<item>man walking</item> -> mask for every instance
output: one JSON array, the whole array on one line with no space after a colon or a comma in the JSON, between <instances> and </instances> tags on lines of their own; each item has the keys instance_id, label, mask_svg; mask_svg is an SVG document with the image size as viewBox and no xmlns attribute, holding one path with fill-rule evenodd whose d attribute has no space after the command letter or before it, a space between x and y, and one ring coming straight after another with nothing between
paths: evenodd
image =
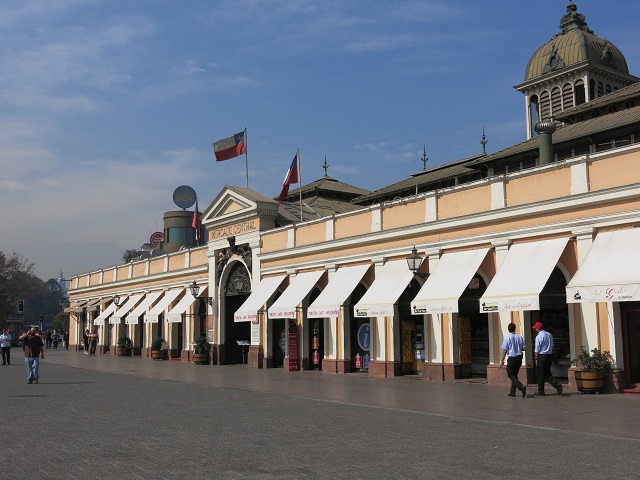
<instances>
[{"instance_id":1,"label":"man walking","mask_svg":"<svg viewBox=\"0 0 640 480\"><path fill-rule=\"evenodd\" d=\"M537 334L535 341L535 358L537 369L536 368L538 383L538 395L545 396L544 386L547 381L556 389L558 395L562 395L563 388L561 383L554 378L551 373L552 356L554 343L552 335L545 330L542 322L536 322L533 327Z\"/></svg>"},{"instance_id":2,"label":"man walking","mask_svg":"<svg viewBox=\"0 0 640 480\"><path fill-rule=\"evenodd\" d=\"M37 383L39 382L39 364L40 358L44 360L44 344L42 338L37 334L37 330L35 327L31 327L29 331L21 335L18 339L23 342L25 357L25 365L27 373L28 384Z\"/></svg>"},{"instance_id":3,"label":"man walking","mask_svg":"<svg viewBox=\"0 0 640 480\"><path fill-rule=\"evenodd\" d=\"M90 346L89 349L89 355L95 357L96 349L98 341L98 335L95 328L92 332L88 334L88 341Z\"/></svg>"},{"instance_id":4,"label":"man walking","mask_svg":"<svg viewBox=\"0 0 640 480\"><path fill-rule=\"evenodd\" d=\"M507 375L511 382L511 387L508 396L515 397L517 388L522 394L522 398L526 398L526 386L519 381L518 375L522 362L525 345L523 337L515 333L516 326L513 322L508 325L509 335L504 340L501 347L503 350L500 366L504 365L505 357L508 355L506 370Z\"/></svg>"},{"instance_id":5,"label":"man walking","mask_svg":"<svg viewBox=\"0 0 640 480\"><path fill-rule=\"evenodd\" d=\"M1 336L0 334L0 347L2 358L2 365L10 365L10 350L12 338L11 331L7 328Z\"/></svg>"}]
</instances>

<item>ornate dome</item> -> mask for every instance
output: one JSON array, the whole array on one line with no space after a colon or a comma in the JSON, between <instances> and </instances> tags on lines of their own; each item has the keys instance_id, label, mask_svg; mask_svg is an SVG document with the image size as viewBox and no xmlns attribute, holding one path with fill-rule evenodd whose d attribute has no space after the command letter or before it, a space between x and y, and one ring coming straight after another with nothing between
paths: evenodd
<instances>
[{"instance_id":1,"label":"ornate dome","mask_svg":"<svg viewBox=\"0 0 640 480\"><path fill-rule=\"evenodd\" d=\"M537 50L528 62L525 73L525 81L540 77L548 73L562 69L588 60L593 64L598 64L612 68L623 74L629 74L626 60L621 51L608 41L597 36L587 25L585 16L577 12L577 6L570 0L566 14L561 18L560 23L561 32L556 34L552 39Z\"/></svg>"}]
</instances>

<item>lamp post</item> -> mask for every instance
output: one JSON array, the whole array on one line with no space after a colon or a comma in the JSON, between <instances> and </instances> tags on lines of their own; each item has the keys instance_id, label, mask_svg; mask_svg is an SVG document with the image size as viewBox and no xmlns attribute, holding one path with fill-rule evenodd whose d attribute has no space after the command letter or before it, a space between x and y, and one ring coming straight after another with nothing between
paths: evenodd
<instances>
[{"instance_id":1,"label":"lamp post","mask_svg":"<svg viewBox=\"0 0 640 480\"><path fill-rule=\"evenodd\" d=\"M409 270L415 275L421 278L426 279L429 275L428 273L424 273L418 271L423 260L423 258L418 254L415 246L413 246L411 253L406 259L407 261Z\"/></svg>"},{"instance_id":2,"label":"lamp post","mask_svg":"<svg viewBox=\"0 0 640 480\"><path fill-rule=\"evenodd\" d=\"M206 302L209 306L213 306L213 297L204 296L200 297L198 296L200 289L200 287L196 284L195 280L189 285L189 289L191 293L194 298L199 299Z\"/></svg>"}]
</instances>

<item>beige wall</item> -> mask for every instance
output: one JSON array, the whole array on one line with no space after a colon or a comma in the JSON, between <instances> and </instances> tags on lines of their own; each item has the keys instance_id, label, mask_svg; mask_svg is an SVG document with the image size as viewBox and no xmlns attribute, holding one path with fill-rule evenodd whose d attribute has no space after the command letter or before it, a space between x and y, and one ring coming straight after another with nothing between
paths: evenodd
<instances>
[{"instance_id":1,"label":"beige wall","mask_svg":"<svg viewBox=\"0 0 640 480\"><path fill-rule=\"evenodd\" d=\"M468 188L445 193L438 197L437 202L438 218L439 220L488 211L491 209L491 187L488 185L482 185L474 188Z\"/></svg>"},{"instance_id":2,"label":"beige wall","mask_svg":"<svg viewBox=\"0 0 640 480\"><path fill-rule=\"evenodd\" d=\"M558 198L570 195L571 191L571 170L568 168L562 168L538 173L534 175L526 175L509 179L505 183L506 206L510 207L554 198Z\"/></svg>"},{"instance_id":3,"label":"beige wall","mask_svg":"<svg viewBox=\"0 0 640 480\"><path fill-rule=\"evenodd\" d=\"M595 191L607 188L640 182L640 168L637 166L640 161L640 152L632 152L632 153L601 159L590 162L588 166L589 186L591 191Z\"/></svg>"},{"instance_id":4,"label":"beige wall","mask_svg":"<svg viewBox=\"0 0 640 480\"><path fill-rule=\"evenodd\" d=\"M371 231L372 219L370 210L356 214L336 218L335 225L335 238L338 239L346 238L363 234Z\"/></svg>"},{"instance_id":5,"label":"beige wall","mask_svg":"<svg viewBox=\"0 0 640 480\"><path fill-rule=\"evenodd\" d=\"M413 225L423 223L425 218L425 205L424 201L418 202L415 201L404 204L394 205L382 209L382 225L384 230L388 230Z\"/></svg>"},{"instance_id":6,"label":"beige wall","mask_svg":"<svg viewBox=\"0 0 640 480\"><path fill-rule=\"evenodd\" d=\"M326 226L325 222L317 222L304 227L305 228L296 228L296 246L303 246L308 245L319 242L319 240L324 242L325 238Z\"/></svg>"}]
</instances>

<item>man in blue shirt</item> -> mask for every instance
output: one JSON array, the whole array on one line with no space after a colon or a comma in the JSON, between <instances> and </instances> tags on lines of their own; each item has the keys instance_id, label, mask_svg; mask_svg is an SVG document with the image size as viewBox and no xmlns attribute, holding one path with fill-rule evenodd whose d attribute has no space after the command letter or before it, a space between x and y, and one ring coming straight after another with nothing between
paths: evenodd
<instances>
[{"instance_id":1,"label":"man in blue shirt","mask_svg":"<svg viewBox=\"0 0 640 480\"><path fill-rule=\"evenodd\" d=\"M545 330L542 322L536 322L532 327L537 333L535 344L535 358L537 366L538 395L545 396L544 387L547 380L556 390L558 395L562 395L563 387L551 374L551 369L553 348L554 344L552 335Z\"/></svg>"},{"instance_id":2,"label":"man in blue shirt","mask_svg":"<svg viewBox=\"0 0 640 480\"><path fill-rule=\"evenodd\" d=\"M513 322L508 325L509 335L504 340L501 348L503 349L500 367L504 364L505 357L508 355L506 370L507 375L511 382L510 392L507 396L516 397L516 389L522 392L522 398L526 397L526 386L521 383L518 378L519 370L522 364L523 352L525 349L525 345L523 337L515 333L516 326Z\"/></svg>"}]
</instances>

